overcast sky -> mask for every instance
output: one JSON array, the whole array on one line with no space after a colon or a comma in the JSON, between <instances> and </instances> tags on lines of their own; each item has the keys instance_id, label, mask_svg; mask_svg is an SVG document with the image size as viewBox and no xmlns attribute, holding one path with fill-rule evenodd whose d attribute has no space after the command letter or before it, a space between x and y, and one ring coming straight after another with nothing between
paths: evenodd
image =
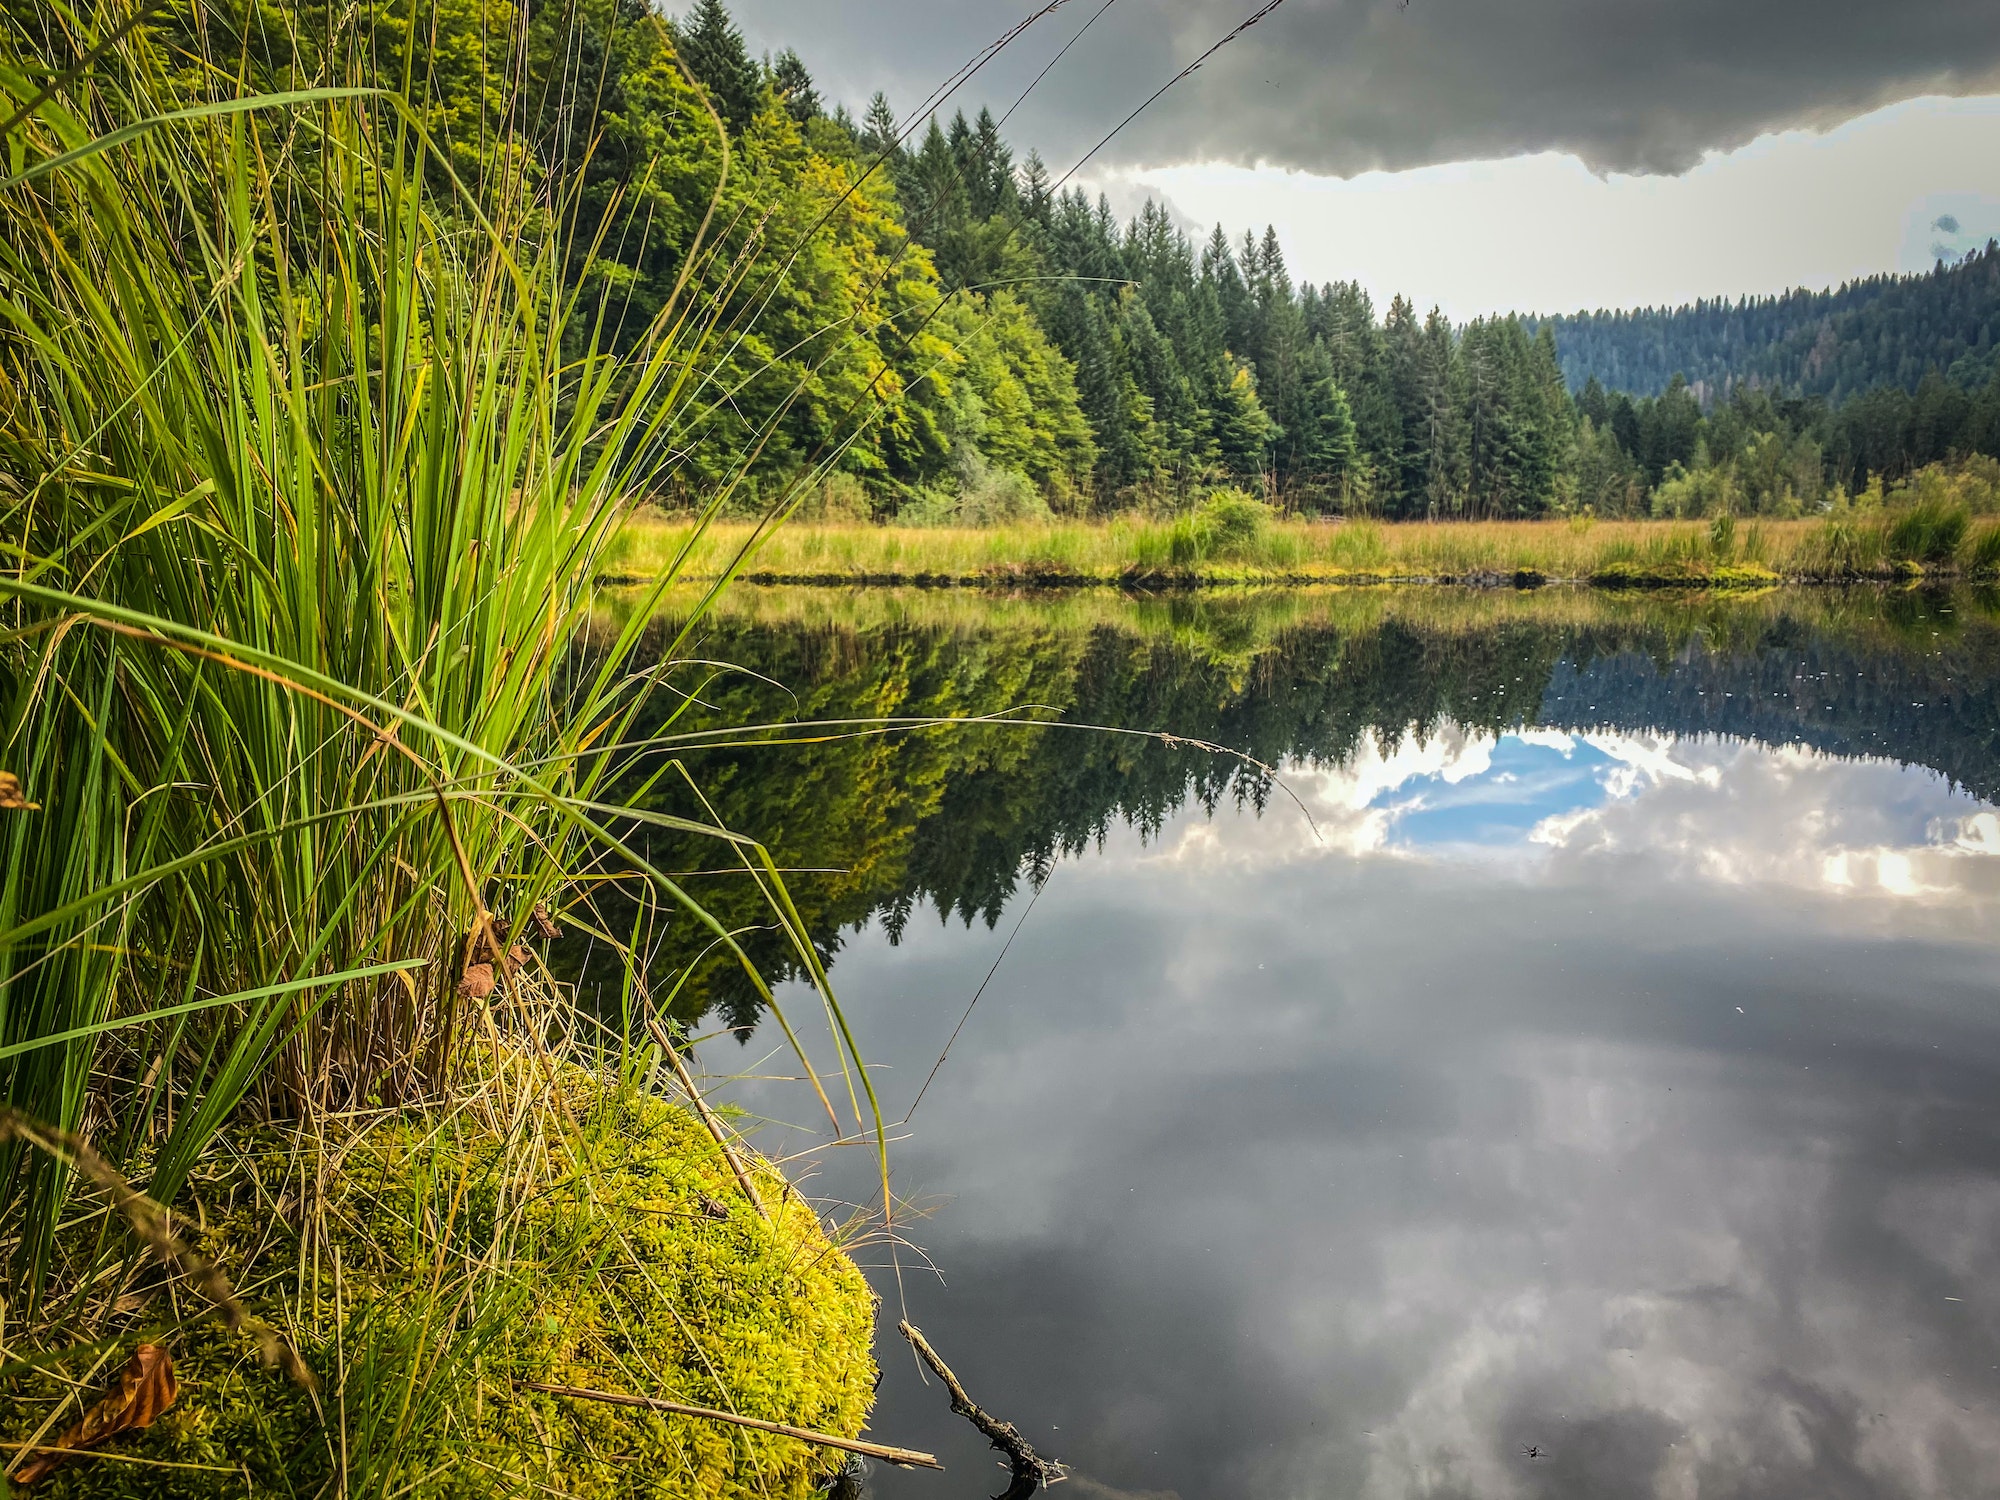
<instances>
[{"instance_id":1,"label":"overcast sky","mask_svg":"<svg viewBox=\"0 0 2000 1500\"><path fill-rule=\"evenodd\" d=\"M1380 295L1401 289L1461 317L1500 307L1549 310L1767 291L1922 265L2000 233L2000 11L1991 0L1396 0L1288 0L1115 139L1079 178L1129 207L1149 192L1201 227L1278 224L1296 276L1359 279ZM1257 0L1064 0L951 101L1005 111L1064 44L1084 33L1007 122L1018 148L1037 148L1060 176L1160 84L1258 9ZM829 98L858 109L878 87L906 112L1033 6L1025 0L733 0L754 49L799 48Z\"/></svg>"}]
</instances>

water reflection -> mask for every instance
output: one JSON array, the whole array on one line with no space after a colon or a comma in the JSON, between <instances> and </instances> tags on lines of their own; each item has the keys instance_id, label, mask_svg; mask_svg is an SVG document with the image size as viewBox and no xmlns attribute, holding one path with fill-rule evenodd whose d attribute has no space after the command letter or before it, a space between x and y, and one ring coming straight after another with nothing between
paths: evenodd
<instances>
[{"instance_id":1,"label":"water reflection","mask_svg":"<svg viewBox=\"0 0 2000 1500\"><path fill-rule=\"evenodd\" d=\"M1029 898L1021 873L1049 883L896 1151L897 1190L935 1209L909 1231L944 1271L943 1284L903 1257L908 1307L978 1395L1075 1464L1077 1496L1660 1497L1959 1496L2000 1491L2000 1030L1995 961L1994 630L1965 600L1584 608L1573 601L1409 606L1208 638L1136 624L725 622L718 633L806 704L1045 701L1100 722L1179 729L1282 761L1291 799L1216 757L1058 733L868 743L723 764L723 801L799 865L846 846L868 863L810 888L816 918L840 931L835 972L893 1117L903 1115ZM892 1349L873 1430L944 1454L951 1477L875 1474L882 1496L981 1493L990 1457ZM866 1199L870 1162L830 1152L812 1191ZM744 1105L786 1119L799 1102L778 1084L742 1084ZM921 903L996 923L912 919Z\"/></svg>"}]
</instances>

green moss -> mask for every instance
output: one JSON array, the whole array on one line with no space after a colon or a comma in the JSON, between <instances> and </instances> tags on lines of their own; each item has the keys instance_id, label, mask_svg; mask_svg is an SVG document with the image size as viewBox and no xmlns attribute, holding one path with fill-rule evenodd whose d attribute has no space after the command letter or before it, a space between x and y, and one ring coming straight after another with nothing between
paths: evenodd
<instances>
[{"instance_id":1,"label":"green moss","mask_svg":"<svg viewBox=\"0 0 2000 1500\"><path fill-rule=\"evenodd\" d=\"M1740 589L1769 587L1782 582L1780 575L1762 564L1744 562L1719 565L1713 571L1711 578L1712 586L1719 588Z\"/></svg>"},{"instance_id":2,"label":"green moss","mask_svg":"<svg viewBox=\"0 0 2000 1500\"><path fill-rule=\"evenodd\" d=\"M807 1496L839 1466L830 1450L723 1424L520 1390L524 1380L665 1397L846 1436L861 1431L873 1391L873 1300L863 1278L773 1168L758 1169L769 1224L753 1212L713 1144L687 1113L652 1095L604 1088L568 1069L540 1094L553 1113L525 1132L518 1113L480 1100L443 1119L399 1118L380 1123L332 1156L314 1231L285 1222L305 1161L293 1140L255 1139L196 1183L205 1250L235 1278L255 1310L288 1328L324 1384L315 1396L260 1368L249 1346L211 1321L173 1332L166 1295L128 1319L126 1333L167 1343L177 1361L181 1399L151 1430L111 1445L119 1453L195 1469L77 1460L35 1491L50 1497L296 1495L475 1497L548 1493L571 1495ZM27 1375L0 1396L0 1432L17 1440L32 1431L60 1391L53 1379Z\"/></svg>"},{"instance_id":3,"label":"green moss","mask_svg":"<svg viewBox=\"0 0 2000 1500\"><path fill-rule=\"evenodd\" d=\"M1602 564L1591 572L1589 581L1599 588L1708 588L1731 589L1761 588L1781 583L1781 575L1758 562L1733 562L1711 565L1695 559L1668 559L1650 561L1616 560Z\"/></svg>"}]
</instances>

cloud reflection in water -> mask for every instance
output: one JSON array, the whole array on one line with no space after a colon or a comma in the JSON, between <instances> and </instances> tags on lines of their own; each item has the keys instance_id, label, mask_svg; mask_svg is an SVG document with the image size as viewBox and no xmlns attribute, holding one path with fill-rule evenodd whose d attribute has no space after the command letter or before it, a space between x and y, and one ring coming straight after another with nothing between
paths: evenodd
<instances>
[{"instance_id":1,"label":"cloud reflection in water","mask_svg":"<svg viewBox=\"0 0 2000 1500\"><path fill-rule=\"evenodd\" d=\"M1100 853L1063 865L897 1152L899 1191L949 1200L911 1232L947 1271L946 1287L907 1274L912 1311L980 1397L1077 1465L1080 1495L1431 1497L1940 1497L2000 1492L2000 1038L1991 920L2000 882L2000 820L1929 772L1724 740L1535 732L1494 738L1447 729L1289 775L1320 830L1279 797L1263 815L1184 813L1151 842L1116 833ZM871 926L845 949L837 976L896 1115L904 1110L1014 918L993 932L914 922L896 950ZM874 1430L939 1451L974 1484L986 1457L893 1354ZM814 1190L864 1198L867 1164L833 1159ZM880 1494L936 1494L935 1482L884 1473Z\"/></svg>"}]
</instances>

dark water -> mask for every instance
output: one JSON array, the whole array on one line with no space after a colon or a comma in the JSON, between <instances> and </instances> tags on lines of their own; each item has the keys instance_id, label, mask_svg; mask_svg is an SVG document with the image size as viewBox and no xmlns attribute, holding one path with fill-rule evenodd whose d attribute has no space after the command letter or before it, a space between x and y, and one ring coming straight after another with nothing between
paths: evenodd
<instances>
[{"instance_id":1,"label":"dark water","mask_svg":"<svg viewBox=\"0 0 2000 1500\"><path fill-rule=\"evenodd\" d=\"M983 1403L1071 1465L1073 1497L1952 1497L2000 1494L2000 818L2000 637L1990 599L1913 594L1776 596L1733 603L1430 594L1164 606L763 598L711 626L701 651L777 680L714 679L700 696L731 719L981 713L1034 702L1071 721L1171 732L1254 753L1282 782L1213 752L1072 730L959 729L711 755L691 762L732 825L768 838L783 863L845 871L794 879L898 1135L892 1156L907 1248L862 1250L886 1301L876 1438L938 1451L947 1475L870 1472L880 1496L995 1494L1003 1476L893 1336L904 1306ZM816 1106L799 1084L743 1081L733 1096L776 1121L759 1145L804 1151ZM700 1048L710 1072L796 1073L765 1024ZM806 1190L838 1203L869 1199L872 1158L828 1150ZM754 1023L741 987L703 968L683 1008ZM916 1111L909 1108L1004 943L1019 932ZM815 1004L795 978L780 995L802 1026ZM748 895L715 876L704 889L725 912ZM659 964L688 959L669 929Z\"/></svg>"}]
</instances>

